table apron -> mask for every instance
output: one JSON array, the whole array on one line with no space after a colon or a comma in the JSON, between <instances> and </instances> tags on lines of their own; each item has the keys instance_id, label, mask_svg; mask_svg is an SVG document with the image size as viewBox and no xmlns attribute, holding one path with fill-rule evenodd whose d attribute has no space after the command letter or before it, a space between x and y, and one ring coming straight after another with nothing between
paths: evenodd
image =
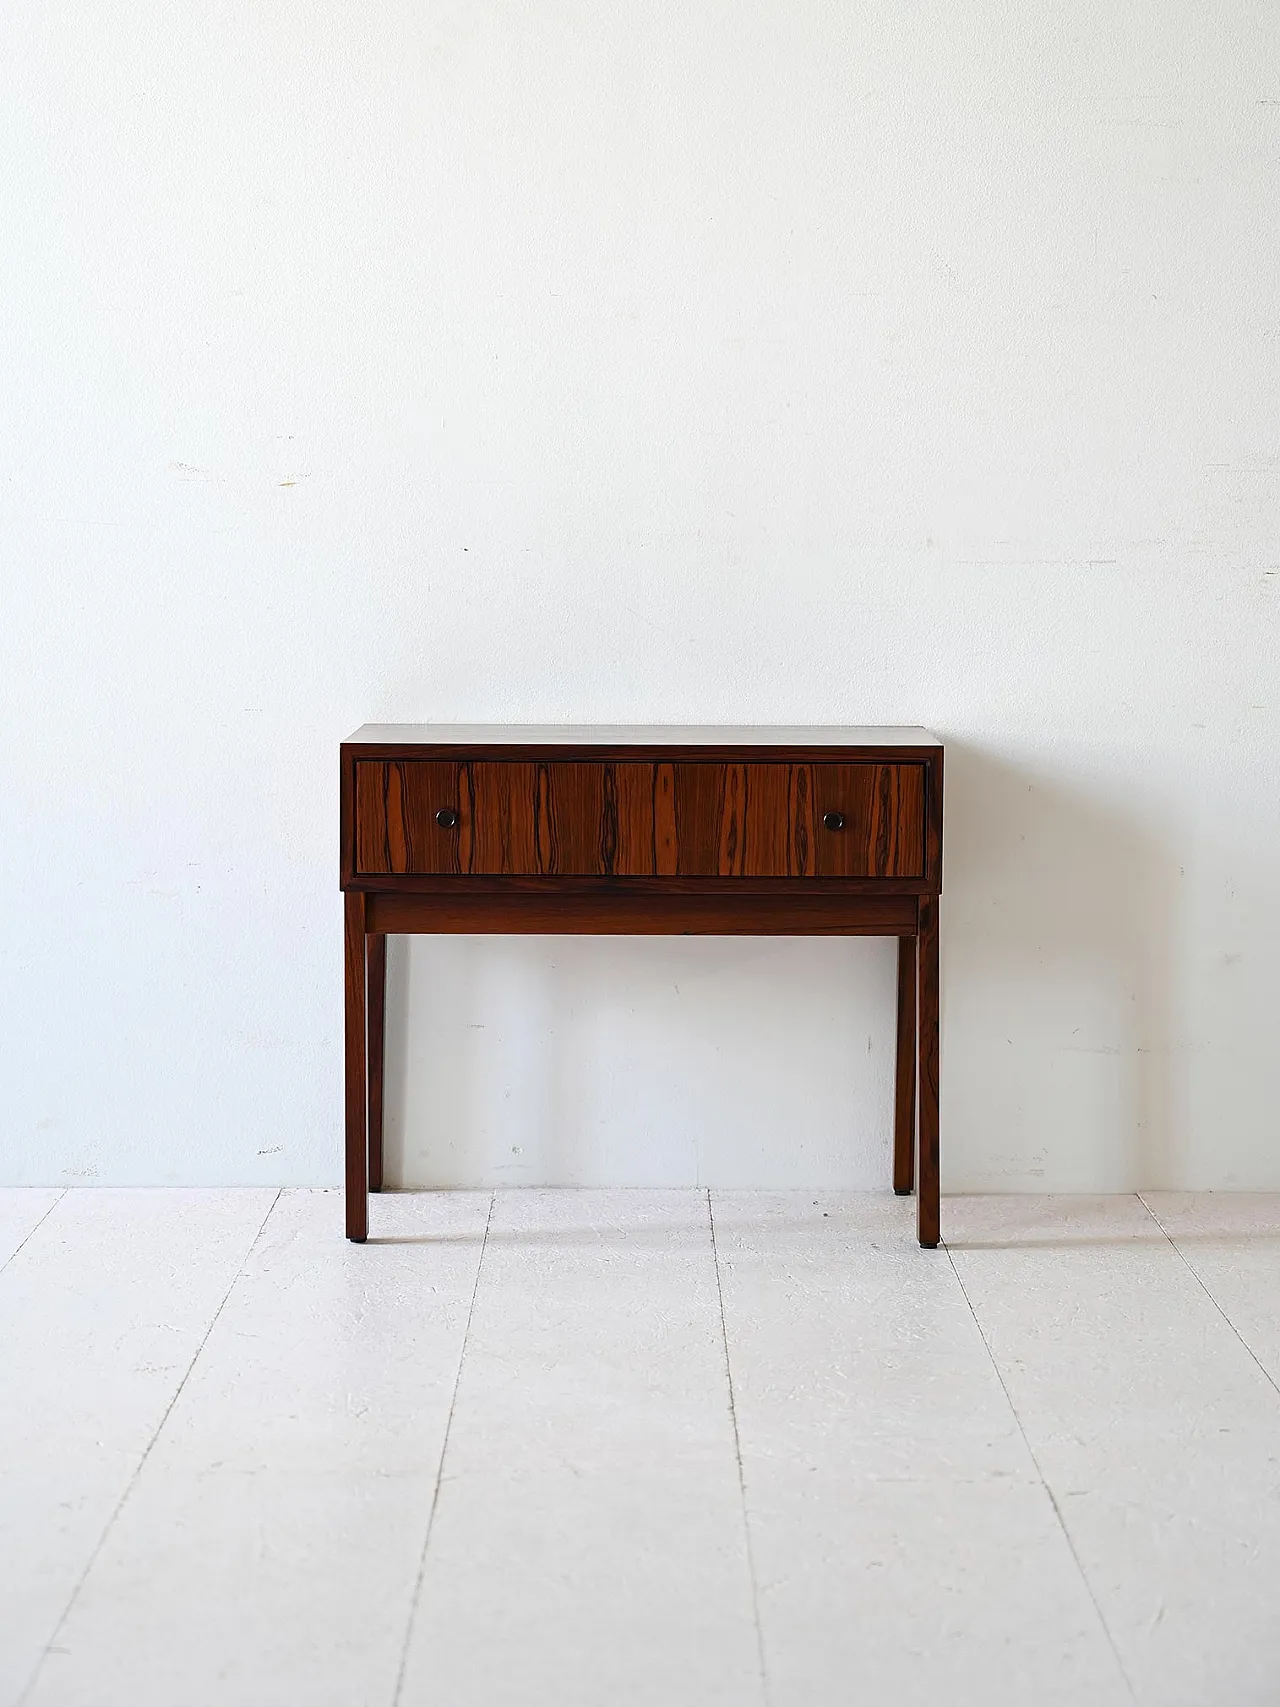
<instances>
[{"instance_id":1,"label":"table apron","mask_svg":"<svg viewBox=\"0 0 1280 1707\"><path fill-rule=\"evenodd\" d=\"M509 894L366 893L365 930L374 934L541 934L883 936L914 937L918 930L919 903L916 895L787 894L783 895L717 893L713 895L657 894L566 894L551 890L534 896L526 890Z\"/></svg>"}]
</instances>

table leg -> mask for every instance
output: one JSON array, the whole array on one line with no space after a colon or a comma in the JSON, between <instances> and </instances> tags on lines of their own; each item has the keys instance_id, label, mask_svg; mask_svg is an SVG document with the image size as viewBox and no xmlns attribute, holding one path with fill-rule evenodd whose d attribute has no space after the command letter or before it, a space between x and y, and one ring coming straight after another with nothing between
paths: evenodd
<instances>
[{"instance_id":1,"label":"table leg","mask_svg":"<svg viewBox=\"0 0 1280 1707\"><path fill-rule=\"evenodd\" d=\"M919 905L918 1002L918 1058L919 1144L918 1231L921 1247L936 1248L940 1237L939 1172L939 961L938 902L935 896L921 896Z\"/></svg>"},{"instance_id":2,"label":"table leg","mask_svg":"<svg viewBox=\"0 0 1280 1707\"><path fill-rule=\"evenodd\" d=\"M914 936L898 938L898 974L893 1181L894 1191L900 1195L910 1194L914 1185L916 1054L916 982L917 940Z\"/></svg>"},{"instance_id":3,"label":"table leg","mask_svg":"<svg viewBox=\"0 0 1280 1707\"><path fill-rule=\"evenodd\" d=\"M386 936L382 934L367 935L367 990L368 1012L367 1034L368 1120L368 1171L370 1191L381 1192L383 1183L383 1127L386 981Z\"/></svg>"},{"instance_id":4,"label":"table leg","mask_svg":"<svg viewBox=\"0 0 1280 1707\"><path fill-rule=\"evenodd\" d=\"M363 892L347 891L344 897L345 1046L345 1171L346 1235L351 1241L365 1242L368 1228L368 1178L366 1030L366 950L365 939L366 901Z\"/></svg>"}]
</instances>

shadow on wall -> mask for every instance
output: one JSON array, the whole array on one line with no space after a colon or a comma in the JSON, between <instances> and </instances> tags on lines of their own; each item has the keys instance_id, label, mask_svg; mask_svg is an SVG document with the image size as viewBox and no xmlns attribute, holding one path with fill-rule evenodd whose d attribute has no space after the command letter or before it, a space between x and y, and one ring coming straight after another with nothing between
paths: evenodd
<instances>
[{"instance_id":1,"label":"shadow on wall","mask_svg":"<svg viewBox=\"0 0 1280 1707\"><path fill-rule=\"evenodd\" d=\"M943 1181L952 1190L1128 1190L1150 1188L1182 1178L1187 1149L1185 1061L1174 1004L1180 877L1159 824L1053 775L1011 764L979 748L948 740L943 924Z\"/></svg>"}]
</instances>

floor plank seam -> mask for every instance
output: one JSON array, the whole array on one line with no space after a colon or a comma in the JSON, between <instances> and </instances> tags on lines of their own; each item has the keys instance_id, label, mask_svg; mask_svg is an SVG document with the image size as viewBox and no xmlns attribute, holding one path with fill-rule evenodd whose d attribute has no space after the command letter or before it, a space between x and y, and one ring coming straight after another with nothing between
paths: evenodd
<instances>
[{"instance_id":1,"label":"floor plank seam","mask_svg":"<svg viewBox=\"0 0 1280 1707\"><path fill-rule=\"evenodd\" d=\"M745 1487L745 1477L727 1332L727 1326L711 1190L707 1187L706 1196L718 1300L725 1373L739 1487L745 1545L755 1627L762 1696L765 1707L769 1707L770 1695L765 1656L757 1574L755 1565Z\"/></svg>"},{"instance_id":2,"label":"floor plank seam","mask_svg":"<svg viewBox=\"0 0 1280 1707\"><path fill-rule=\"evenodd\" d=\"M68 1188L63 1188L45 1212L31 1228L17 1246L0 1265L1 1274L24 1248L27 1244L67 1195Z\"/></svg>"},{"instance_id":3,"label":"floor plank seam","mask_svg":"<svg viewBox=\"0 0 1280 1707\"><path fill-rule=\"evenodd\" d=\"M481 1279L485 1252L496 1201L496 1190L490 1193L489 1207L477 1262L476 1274L463 1332L458 1361L427 1520L402 1651L392 1698L392 1707L399 1707L406 1677L409 1654L425 1577L428 1550L440 1497L446 1459L472 1322Z\"/></svg>"},{"instance_id":4,"label":"floor plank seam","mask_svg":"<svg viewBox=\"0 0 1280 1707\"><path fill-rule=\"evenodd\" d=\"M1117 1643L1071 1536L1058 1501L1046 1477L1015 1405L992 1347L960 1274L950 1247L943 1245L965 1302L968 1307L1038 1478L1050 1503L1051 1508L1116 1662L1117 1668L1132 1701L1138 1701L1135 1688L1122 1659Z\"/></svg>"},{"instance_id":5,"label":"floor plank seam","mask_svg":"<svg viewBox=\"0 0 1280 1707\"><path fill-rule=\"evenodd\" d=\"M277 1189L257 1229L221 1298L171 1398L150 1437L120 1497L110 1515L51 1635L15 1703L15 1707L23 1707L37 1683L46 1660L55 1649L80 1595L146 1464L245 1268L260 1240L267 1223L283 1194L283 1189Z\"/></svg>"},{"instance_id":6,"label":"floor plank seam","mask_svg":"<svg viewBox=\"0 0 1280 1707\"><path fill-rule=\"evenodd\" d=\"M1136 1196L1163 1236L1171 1246L1191 1276L1237 1339L1266 1381L1280 1398L1280 1385L1258 1357L1212 1292L1193 1264L1163 1224L1142 1193L1138 1192Z\"/></svg>"}]
</instances>

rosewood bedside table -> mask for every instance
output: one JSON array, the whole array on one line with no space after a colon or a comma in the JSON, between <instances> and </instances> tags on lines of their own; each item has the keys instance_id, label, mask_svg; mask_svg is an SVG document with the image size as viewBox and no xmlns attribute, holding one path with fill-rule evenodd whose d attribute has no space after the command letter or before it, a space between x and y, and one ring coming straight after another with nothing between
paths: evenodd
<instances>
[{"instance_id":1,"label":"rosewood bedside table","mask_svg":"<svg viewBox=\"0 0 1280 1707\"><path fill-rule=\"evenodd\" d=\"M913 1190L918 1127L918 1236L925 1248L939 1242L939 917L943 816L943 748L927 730L911 728L616 728L365 725L341 746L341 883L345 903L346 1233L355 1242L368 1237L368 1191L382 1189L385 936L392 933L489 933L879 935L899 938L893 1184L901 1195Z\"/></svg>"}]
</instances>

